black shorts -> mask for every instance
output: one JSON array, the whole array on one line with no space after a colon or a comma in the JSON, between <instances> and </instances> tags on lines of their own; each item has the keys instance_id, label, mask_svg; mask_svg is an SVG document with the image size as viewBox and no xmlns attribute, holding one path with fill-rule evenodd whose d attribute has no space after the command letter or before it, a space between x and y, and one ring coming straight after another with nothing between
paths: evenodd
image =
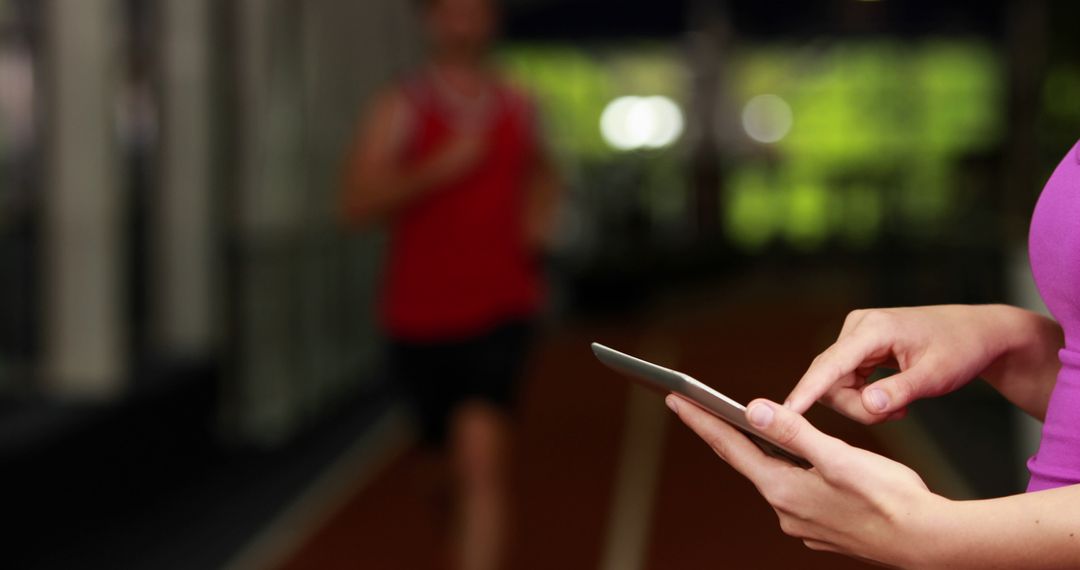
<instances>
[{"instance_id":1,"label":"black shorts","mask_svg":"<svg viewBox=\"0 0 1080 570\"><path fill-rule=\"evenodd\" d=\"M450 416L463 403L474 400L484 401L510 413L515 407L520 379L531 341L533 327L529 321L523 320L506 323L477 336L449 341L420 342L391 339L389 343L389 369L395 383L404 390L418 417L423 442L430 446L442 446L446 440Z\"/></svg>"}]
</instances>

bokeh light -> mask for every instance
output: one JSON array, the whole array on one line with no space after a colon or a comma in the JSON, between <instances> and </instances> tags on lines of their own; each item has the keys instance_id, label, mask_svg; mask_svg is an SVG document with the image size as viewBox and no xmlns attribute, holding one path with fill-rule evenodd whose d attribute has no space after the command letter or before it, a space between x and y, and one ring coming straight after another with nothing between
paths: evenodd
<instances>
[{"instance_id":1,"label":"bokeh light","mask_svg":"<svg viewBox=\"0 0 1080 570\"><path fill-rule=\"evenodd\" d=\"M684 130L684 120L682 112L676 103L669 98L661 96L640 97L636 96L622 96L609 103L601 115L600 126L601 132L606 142L615 149L626 151L647 148L653 149L666 147L678 140Z\"/></svg>"},{"instance_id":2,"label":"bokeh light","mask_svg":"<svg viewBox=\"0 0 1080 570\"><path fill-rule=\"evenodd\" d=\"M774 143L779 141L787 135L793 125L793 115L790 105L782 98L773 94L764 94L753 97L744 107L742 114L742 121L743 127L748 136L757 142L766 143Z\"/></svg>"}]
</instances>

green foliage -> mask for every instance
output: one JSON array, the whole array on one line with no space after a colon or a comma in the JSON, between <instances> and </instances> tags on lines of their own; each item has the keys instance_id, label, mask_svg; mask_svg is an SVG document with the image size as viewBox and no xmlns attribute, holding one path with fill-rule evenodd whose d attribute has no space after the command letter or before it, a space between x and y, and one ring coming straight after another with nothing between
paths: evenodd
<instances>
[{"instance_id":1,"label":"green foliage","mask_svg":"<svg viewBox=\"0 0 1080 570\"><path fill-rule=\"evenodd\" d=\"M867 247L880 231L885 208L899 219L912 237L931 237L942 228L955 204L951 183L955 161L965 154L979 152L996 143L1001 136L1002 72L995 52L980 42L956 40L907 45L888 40L843 42L823 48L766 47L748 50L737 57L731 90L740 104L761 93L775 93L792 106L794 122L789 135L774 145L768 161L747 158L734 166L724 204L733 240L746 249L759 248L762 241L782 236L799 249L815 249L830 232L849 247ZM774 209L767 223L762 213L747 214L748 192L773 192ZM761 168L773 169L768 188L761 187Z\"/></svg>"},{"instance_id":2,"label":"green foliage","mask_svg":"<svg viewBox=\"0 0 1080 570\"><path fill-rule=\"evenodd\" d=\"M848 248L868 248L883 231L886 212L909 237L930 239L940 232L957 206L952 184L957 159L992 148L1002 136L1003 74L998 54L979 40L955 39L902 43L888 38L796 46L776 45L749 47L731 54L727 90L736 115L748 99L766 92L780 96L790 104L795 121L786 137L771 145L757 144L734 132L745 150L725 171L721 218L730 241L752 252L779 238L797 249L812 251L831 241ZM599 133L599 118L607 103L621 95L666 95L686 105L689 71L678 53L663 45L644 44L617 49L588 50L566 45L512 45L499 54L504 68L542 102L553 147L576 162L619 164ZM684 165L678 153L668 150L640 154L645 174L636 181L645 186L629 193L659 220L691 219ZM1075 68L1053 70L1048 80L1046 107L1051 114L1080 121L1080 73Z\"/></svg>"}]
</instances>

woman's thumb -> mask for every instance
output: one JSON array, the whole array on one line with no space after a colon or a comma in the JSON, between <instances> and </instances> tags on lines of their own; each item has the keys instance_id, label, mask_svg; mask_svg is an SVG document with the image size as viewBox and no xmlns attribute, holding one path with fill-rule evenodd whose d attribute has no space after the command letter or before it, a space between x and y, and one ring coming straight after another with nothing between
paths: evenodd
<instances>
[{"instance_id":1,"label":"woman's thumb","mask_svg":"<svg viewBox=\"0 0 1080 570\"><path fill-rule=\"evenodd\" d=\"M867 411L879 415L891 413L902 409L919 397L926 375L922 370L917 367L887 377L872 383L862 390L862 402Z\"/></svg>"}]
</instances>

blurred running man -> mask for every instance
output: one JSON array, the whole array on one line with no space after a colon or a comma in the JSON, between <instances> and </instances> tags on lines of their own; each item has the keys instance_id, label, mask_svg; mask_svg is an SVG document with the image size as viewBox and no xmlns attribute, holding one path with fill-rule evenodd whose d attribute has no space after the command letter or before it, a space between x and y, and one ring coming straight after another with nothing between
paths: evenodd
<instances>
[{"instance_id":1,"label":"blurred running man","mask_svg":"<svg viewBox=\"0 0 1080 570\"><path fill-rule=\"evenodd\" d=\"M510 417L534 319L543 299L539 258L551 235L560 183L539 139L535 107L523 93L509 86L492 67L487 56L498 26L495 0L429 0L422 3L432 54L426 66L380 93L362 123L347 175L343 210L354 227L380 221L388 223L390 242L380 305L382 322L390 341L390 367L395 378L407 387L419 416L424 442L437 451L447 450L456 488L455 560L460 568L474 570L497 568L504 564L508 507L508 457L511 442Z\"/></svg>"}]
</instances>

